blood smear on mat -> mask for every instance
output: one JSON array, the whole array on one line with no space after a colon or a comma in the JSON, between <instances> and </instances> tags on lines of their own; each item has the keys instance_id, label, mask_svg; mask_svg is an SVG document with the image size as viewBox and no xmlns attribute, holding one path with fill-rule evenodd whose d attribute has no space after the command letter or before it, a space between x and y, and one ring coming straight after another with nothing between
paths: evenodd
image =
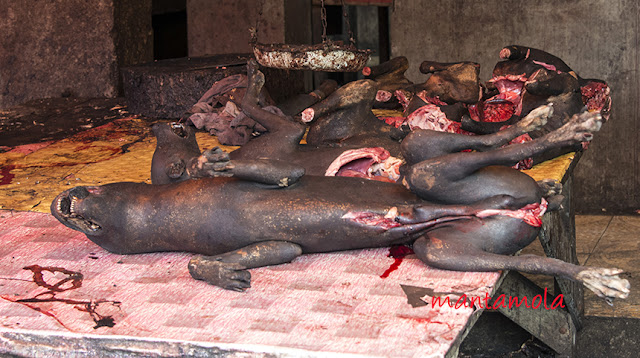
<instances>
[{"instance_id":1,"label":"blood smear on mat","mask_svg":"<svg viewBox=\"0 0 640 358\"><path fill-rule=\"evenodd\" d=\"M403 260L406 256L414 253L412 249L406 246L402 245L394 246L389 248L389 252L388 257L394 258L394 262L390 266L380 277L385 278L389 277L390 273L398 269Z\"/></svg>"}]
</instances>

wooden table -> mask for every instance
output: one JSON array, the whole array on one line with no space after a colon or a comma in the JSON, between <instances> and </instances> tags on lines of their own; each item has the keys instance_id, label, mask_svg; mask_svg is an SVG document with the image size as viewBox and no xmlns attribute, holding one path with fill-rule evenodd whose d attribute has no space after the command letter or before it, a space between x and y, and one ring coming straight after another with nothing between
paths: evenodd
<instances>
[{"instance_id":1,"label":"wooden table","mask_svg":"<svg viewBox=\"0 0 640 358\"><path fill-rule=\"evenodd\" d=\"M414 257L408 257L386 278L379 277L397 263L382 249L303 257L281 268L253 269L254 286L250 292L241 294L225 291L190 279L186 267L189 255L171 253L125 256L106 253L79 233L63 227L48 214L49 202L61 191L76 185L92 185L125 180L148 181L150 160L155 141L149 133L149 124L131 117L61 141L21 147L0 155L3 184L0 189L0 249L1 266L5 269L0 280L0 352L54 354L58 349L101 354L142 352L168 354L190 352L206 355L273 354L280 356L319 356L326 354L425 356L457 356L459 346L483 310L451 310L410 306L402 286L413 286L441 292L467 292L471 295L501 295L534 297L541 290L515 273L462 273L428 268ZM559 286L569 310L518 309L501 311L559 353L571 355L582 308L582 288L559 280ZM533 178L562 178L567 203L562 211L545 215L541 241L548 255L576 263L573 212L570 205L571 171L577 160L570 155L545 163L529 173ZM23 268L33 266L62 268L82 273L85 280L81 289L58 294L80 300L104 300L105 315L114 314L115 327L97 326L94 316L74 305L42 306L17 300L27 300L43 290L32 278L32 272ZM217 145L215 138L200 133L198 139L203 149Z\"/></svg>"}]
</instances>

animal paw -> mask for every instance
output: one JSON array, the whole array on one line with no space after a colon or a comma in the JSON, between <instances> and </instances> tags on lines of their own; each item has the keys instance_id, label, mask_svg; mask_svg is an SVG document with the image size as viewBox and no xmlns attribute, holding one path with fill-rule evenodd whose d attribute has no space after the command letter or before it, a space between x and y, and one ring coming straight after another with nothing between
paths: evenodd
<instances>
[{"instance_id":1,"label":"animal paw","mask_svg":"<svg viewBox=\"0 0 640 358\"><path fill-rule=\"evenodd\" d=\"M593 132L600 130L603 121L602 116L599 112L582 111L581 113L573 115L569 121L561 127L553 132L549 133L551 141L565 142L572 144L582 142L588 142L592 140L593 136Z\"/></svg>"},{"instance_id":2,"label":"animal paw","mask_svg":"<svg viewBox=\"0 0 640 358\"><path fill-rule=\"evenodd\" d=\"M589 267L581 271L576 275L576 279L581 282L598 296L605 299L610 305L614 298L624 298L628 297L630 290L630 284L628 280L619 277L618 275L624 271L618 269L596 268Z\"/></svg>"},{"instance_id":3,"label":"animal paw","mask_svg":"<svg viewBox=\"0 0 640 358\"><path fill-rule=\"evenodd\" d=\"M563 187L561 183L554 179L544 179L536 182L542 191L542 196L546 198L551 196L560 195L562 192Z\"/></svg>"},{"instance_id":4,"label":"animal paw","mask_svg":"<svg viewBox=\"0 0 640 358\"><path fill-rule=\"evenodd\" d=\"M179 159L168 164L165 171L168 177L172 179L179 179L184 173L186 169L186 166L183 160Z\"/></svg>"},{"instance_id":5,"label":"animal paw","mask_svg":"<svg viewBox=\"0 0 640 358\"><path fill-rule=\"evenodd\" d=\"M220 261L219 257L196 256L189 261L188 268L191 275L194 279L205 281L213 285L226 289L241 292L250 287L251 274L245 267L237 263L228 263Z\"/></svg>"},{"instance_id":6,"label":"animal paw","mask_svg":"<svg viewBox=\"0 0 640 358\"><path fill-rule=\"evenodd\" d=\"M522 131L522 132L526 133L537 130L543 127L547 123L548 119L552 116L553 112L553 105L550 103L545 105L538 107L533 110L518 122L517 125Z\"/></svg>"},{"instance_id":7,"label":"animal paw","mask_svg":"<svg viewBox=\"0 0 640 358\"><path fill-rule=\"evenodd\" d=\"M234 167L233 163L230 160L229 155L218 147L214 147L213 149L207 150L198 157L193 159L189 169L189 173L192 178L199 177L218 177L222 176L229 177L233 175L231 171Z\"/></svg>"},{"instance_id":8,"label":"animal paw","mask_svg":"<svg viewBox=\"0 0 640 358\"><path fill-rule=\"evenodd\" d=\"M542 179L544 180L537 181L537 183L542 192L542 197L547 200L547 211L555 211L561 209L565 200L565 196L561 195L563 188L562 184L558 181L553 179Z\"/></svg>"}]
</instances>

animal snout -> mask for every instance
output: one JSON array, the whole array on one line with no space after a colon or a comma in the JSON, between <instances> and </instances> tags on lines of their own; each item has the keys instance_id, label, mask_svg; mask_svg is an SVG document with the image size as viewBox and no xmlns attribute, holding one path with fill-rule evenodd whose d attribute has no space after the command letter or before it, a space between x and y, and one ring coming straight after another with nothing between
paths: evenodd
<instances>
[{"instance_id":1,"label":"animal snout","mask_svg":"<svg viewBox=\"0 0 640 358\"><path fill-rule=\"evenodd\" d=\"M89 192L86 187L80 186L78 187L76 187L70 190L69 195L70 196L80 199L84 199L85 198L89 195Z\"/></svg>"}]
</instances>

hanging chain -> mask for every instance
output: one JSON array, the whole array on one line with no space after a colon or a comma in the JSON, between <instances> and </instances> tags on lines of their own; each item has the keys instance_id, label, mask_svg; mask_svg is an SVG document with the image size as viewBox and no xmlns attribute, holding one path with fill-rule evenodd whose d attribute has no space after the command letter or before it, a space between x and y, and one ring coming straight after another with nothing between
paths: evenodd
<instances>
[{"instance_id":1,"label":"hanging chain","mask_svg":"<svg viewBox=\"0 0 640 358\"><path fill-rule=\"evenodd\" d=\"M327 17L326 10L324 2L324 0L321 0L321 19L323 31L322 36L322 40L323 44L327 44L329 41L326 34L327 28Z\"/></svg>"},{"instance_id":2,"label":"hanging chain","mask_svg":"<svg viewBox=\"0 0 640 358\"><path fill-rule=\"evenodd\" d=\"M355 40L350 24L347 11L347 8L345 4L345 0L342 0L341 3L342 3L343 15L345 19L349 36L349 41L351 46L355 48Z\"/></svg>"},{"instance_id":3,"label":"hanging chain","mask_svg":"<svg viewBox=\"0 0 640 358\"><path fill-rule=\"evenodd\" d=\"M262 19L265 0L261 0L259 10L258 17L256 21L256 24L254 29L250 29L251 41L253 43L257 43L258 41L258 30Z\"/></svg>"},{"instance_id":4,"label":"hanging chain","mask_svg":"<svg viewBox=\"0 0 640 358\"><path fill-rule=\"evenodd\" d=\"M321 19L323 31L322 36L322 43L330 47L332 46L332 42L327 36L327 17L325 4L324 0L321 0ZM261 0L260 5L258 16L255 27L252 31L250 28L252 42L257 43L258 37L258 31L261 21L263 15L263 11L265 0ZM343 12L348 32L350 45L355 48L355 40L350 24L346 7L345 0L341 0Z\"/></svg>"}]
</instances>

